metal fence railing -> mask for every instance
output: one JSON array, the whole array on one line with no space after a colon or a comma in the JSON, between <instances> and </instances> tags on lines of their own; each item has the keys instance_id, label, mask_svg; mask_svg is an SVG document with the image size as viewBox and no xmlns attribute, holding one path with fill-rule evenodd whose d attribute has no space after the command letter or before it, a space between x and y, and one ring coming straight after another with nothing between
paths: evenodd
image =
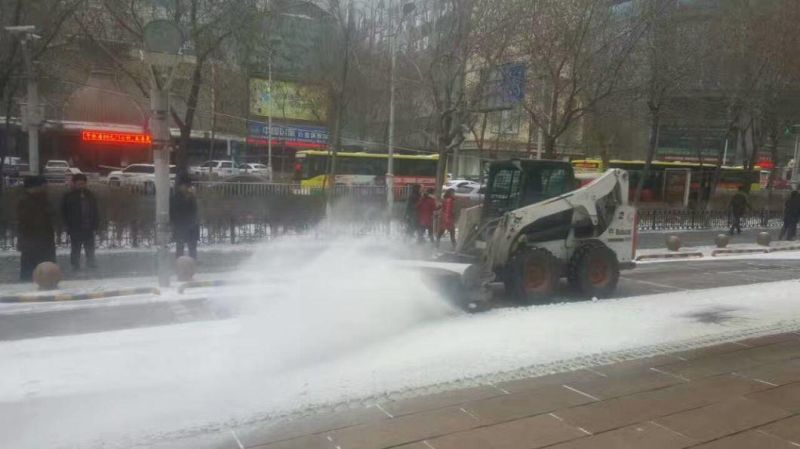
<instances>
[{"instance_id":1,"label":"metal fence railing","mask_svg":"<svg viewBox=\"0 0 800 449\"><path fill-rule=\"evenodd\" d=\"M385 235L387 231L385 214L364 212L378 208L357 209L365 205L361 202L353 202L357 208L353 210L354 215L345 211L346 220L337 220L337 224L319 227L320 219L318 215L309 215L293 217L281 217L280 222L269 216L257 216L231 217L224 219L205 220L200 225L200 245L238 244L261 241L288 231L305 232L313 229L317 232L345 232L354 235ZM724 211L701 211L670 209L639 210L639 231L725 229L730 226L730 215ZM130 248L147 248L156 246L154 223L141 220L133 220L128 222L108 221L102 223L96 235L97 248L109 249ZM763 210L749 213L742 218L742 226L746 228L777 228L782 226L782 212ZM15 250L17 245L16 225L12 222L0 222L0 250ZM69 236L61 229L56 229L56 246L64 248L69 247ZM381 192L372 192L376 195Z\"/></svg>"},{"instance_id":2,"label":"metal fence railing","mask_svg":"<svg viewBox=\"0 0 800 449\"><path fill-rule=\"evenodd\" d=\"M726 229L732 224L732 217L729 211L678 209L641 209L639 213L639 231L658 230L690 230L713 229ZM774 228L782 226L783 212L774 210L760 210L749 212L742 217L741 222L742 227Z\"/></svg>"}]
</instances>

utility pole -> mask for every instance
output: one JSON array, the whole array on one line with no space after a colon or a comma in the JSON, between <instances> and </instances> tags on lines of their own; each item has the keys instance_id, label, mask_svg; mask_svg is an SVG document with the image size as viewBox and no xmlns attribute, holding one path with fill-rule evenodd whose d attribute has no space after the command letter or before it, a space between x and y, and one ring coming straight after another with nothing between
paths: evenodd
<instances>
[{"instance_id":1,"label":"utility pole","mask_svg":"<svg viewBox=\"0 0 800 449\"><path fill-rule=\"evenodd\" d=\"M30 25L26 26L11 26L5 27L5 30L13 34L21 35L20 40L26 73L27 91L27 96L24 111L24 119L28 134L28 160L31 174L36 175L40 175L39 138L39 131L43 118L40 101L38 93L38 86L34 69L29 41L41 38L35 32L35 26Z\"/></svg>"},{"instance_id":2,"label":"utility pole","mask_svg":"<svg viewBox=\"0 0 800 449\"><path fill-rule=\"evenodd\" d=\"M141 53L143 61L147 63L150 82L150 129L152 142L156 197L156 214L157 266L159 287L168 287L170 282L170 271L171 263L168 245L170 237L169 211L170 191L169 171L171 140L169 125L169 90L178 65L186 58L180 53L185 40L179 26L170 21L156 19L144 26L144 49Z\"/></svg>"},{"instance_id":3,"label":"utility pole","mask_svg":"<svg viewBox=\"0 0 800 449\"><path fill-rule=\"evenodd\" d=\"M391 213L394 202L394 139L395 115L396 64L397 42L398 35L402 29L403 19L415 9L414 3L405 3L402 8L402 14L398 22L397 27L392 33L390 43L390 86L389 119L387 151L387 169L386 178L387 200L387 211L391 221ZM394 15L393 2L390 2L389 13L389 24L391 30L394 26Z\"/></svg>"},{"instance_id":4,"label":"utility pole","mask_svg":"<svg viewBox=\"0 0 800 449\"><path fill-rule=\"evenodd\" d=\"M268 58L268 84L267 88L269 100L268 121L268 152L267 175L269 181L272 182L273 178L272 149L272 110L275 104L272 94L272 74L273 52L273 48L270 47Z\"/></svg>"}]
</instances>

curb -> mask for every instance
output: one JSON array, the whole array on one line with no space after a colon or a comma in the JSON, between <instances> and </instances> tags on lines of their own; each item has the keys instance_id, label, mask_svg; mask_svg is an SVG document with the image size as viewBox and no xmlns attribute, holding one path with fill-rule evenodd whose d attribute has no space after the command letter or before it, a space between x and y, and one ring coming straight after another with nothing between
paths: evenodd
<instances>
[{"instance_id":1,"label":"curb","mask_svg":"<svg viewBox=\"0 0 800 449\"><path fill-rule=\"evenodd\" d=\"M24 303L47 302L75 301L80 300L101 299L113 297L146 294L160 295L160 289L151 287L140 287L138 288L131 288L105 291L73 294L64 293L60 293L48 295L36 295L28 294L0 296L0 303Z\"/></svg>"},{"instance_id":2,"label":"curb","mask_svg":"<svg viewBox=\"0 0 800 449\"><path fill-rule=\"evenodd\" d=\"M793 245L795 246L778 247L774 248L771 248L767 251L770 253L774 252L789 251L796 251L800 250L800 245Z\"/></svg>"},{"instance_id":3,"label":"curb","mask_svg":"<svg viewBox=\"0 0 800 449\"><path fill-rule=\"evenodd\" d=\"M183 294L185 290L193 288L200 288L215 287L235 285L242 285L255 282L250 282L246 280L239 279L237 280L221 280L199 281L192 281L186 282L180 285L177 290L179 294Z\"/></svg>"},{"instance_id":4,"label":"curb","mask_svg":"<svg viewBox=\"0 0 800 449\"><path fill-rule=\"evenodd\" d=\"M680 252L676 253L671 253L655 254L638 256L635 261L641 261L661 259L681 259L696 258L700 258L704 257L702 252L685 252L681 253Z\"/></svg>"},{"instance_id":5,"label":"curb","mask_svg":"<svg viewBox=\"0 0 800 449\"><path fill-rule=\"evenodd\" d=\"M769 248L752 248L748 249L717 249L712 251L711 254L712 257L717 257L718 255L735 254L761 254L768 253L772 250Z\"/></svg>"}]
</instances>

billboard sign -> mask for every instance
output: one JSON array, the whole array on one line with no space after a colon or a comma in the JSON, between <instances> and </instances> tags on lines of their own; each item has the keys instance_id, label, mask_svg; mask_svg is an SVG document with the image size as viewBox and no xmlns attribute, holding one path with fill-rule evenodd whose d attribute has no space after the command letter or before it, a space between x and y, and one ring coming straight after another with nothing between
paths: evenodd
<instances>
[{"instance_id":1,"label":"billboard sign","mask_svg":"<svg viewBox=\"0 0 800 449\"><path fill-rule=\"evenodd\" d=\"M251 78L249 83L250 91L250 113L255 116L294 120L301 120L315 122L323 122L327 121L328 97L326 90L322 86L307 85L291 82L273 80L271 94L268 79Z\"/></svg>"},{"instance_id":2,"label":"billboard sign","mask_svg":"<svg viewBox=\"0 0 800 449\"><path fill-rule=\"evenodd\" d=\"M328 144L329 135L327 127L318 126L314 126L281 124L273 122L272 127L271 137L274 144L278 143L290 146L310 148L321 148ZM253 121L248 121L248 136L247 140L249 144L266 145L270 136L269 128L266 123Z\"/></svg>"}]
</instances>

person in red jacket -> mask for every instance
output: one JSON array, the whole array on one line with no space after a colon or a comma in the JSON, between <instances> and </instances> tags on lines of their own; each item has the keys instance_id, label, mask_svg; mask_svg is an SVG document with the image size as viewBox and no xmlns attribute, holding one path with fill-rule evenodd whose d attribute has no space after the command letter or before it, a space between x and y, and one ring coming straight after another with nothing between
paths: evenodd
<instances>
[{"instance_id":1,"label":"person in red jacket","mask_svg":"<svg viewBox=\"0 0 800 449\"><path fill-rule=\"evenodd\" d=\"M418 238L419 242L424 241L426 231L432 243L434 242L433 227L433 219L434 213L437 207L436 201L434 198L434 188L429 188L416 205L418 223L419 225L419 233Z\"/></svg>"},{"instance_id":2,"label":"person in red jacket","mask_svg":"<svg viewBox=\"0 0 800 449\"><path fill-rule=\"evenodd\" d=\"M453 189L448 189L444 195L441 207L441 219L437 239L437 247L446 230L448 232L453 249L456 247L455 228L455 198Z\"/></svg>"}]
</instances>

